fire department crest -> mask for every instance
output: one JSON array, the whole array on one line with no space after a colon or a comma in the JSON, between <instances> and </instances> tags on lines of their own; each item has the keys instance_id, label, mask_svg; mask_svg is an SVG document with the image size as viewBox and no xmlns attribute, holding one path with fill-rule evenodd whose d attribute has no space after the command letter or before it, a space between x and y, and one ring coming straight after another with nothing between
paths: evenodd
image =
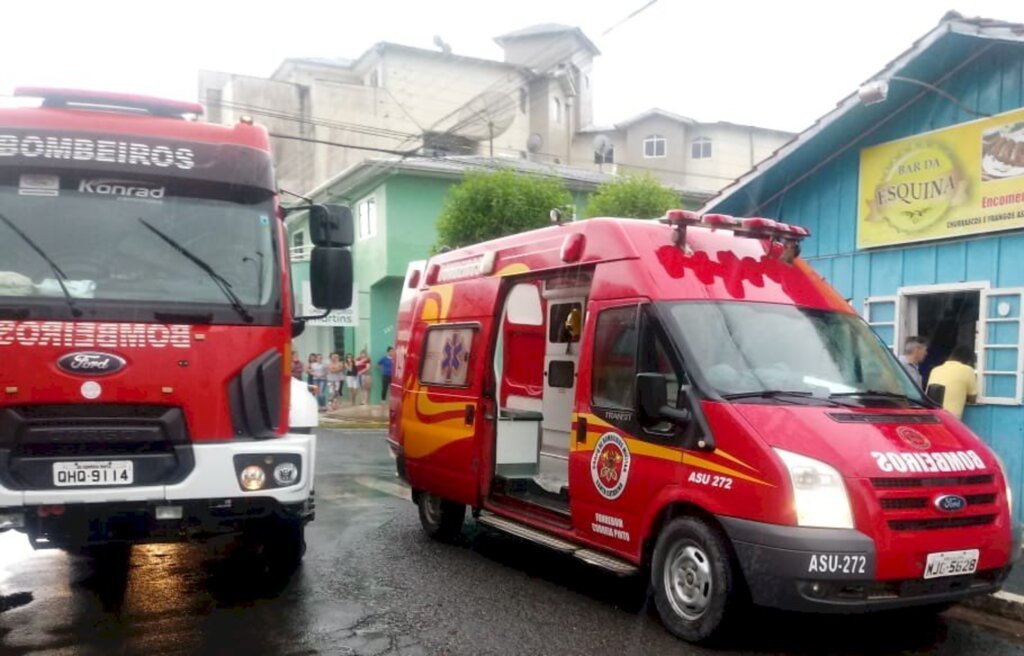
<instances>
[{"instance_id":1,"label":"fire department crest","mask_svg":"<svg viewBox=\"0 0 1024 656\"><path fill-rule=\"evenodd\" d=\"M899 426L896 431L901 440L908 445L921 450L926 450L931 447L931 443L926 436L911 427L905 426Z\"/></svg>"},{"instance_id":2,"label":"fire department crest","mask_svg":"<svg viewBox=\"0 0 1024 656\"><path fill-rule=\"evenodd\" d=\"M618 433L608 432L600 437L595 447L591 460L591 470L593 483L600 494L610 500L618 498L623 492L627 482L630 468L631 455L625 442Z\"/></svg>"}]
</instances>

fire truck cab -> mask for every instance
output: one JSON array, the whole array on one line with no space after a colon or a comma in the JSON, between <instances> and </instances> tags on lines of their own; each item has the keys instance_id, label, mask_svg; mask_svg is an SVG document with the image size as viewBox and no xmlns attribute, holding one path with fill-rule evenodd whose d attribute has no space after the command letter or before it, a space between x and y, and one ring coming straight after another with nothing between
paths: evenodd
<instances>
[{"instance_id":1,"label":"fire truck cab","mask_svg":"<svg viewBox=\"0 0 1024 656\"><path fill-rule=\"evenodd\" d=\"M303 385L295 389L289 370L292 337L304 324L293 312L286 238L266 131L247 118L230 127L197 121L201 105L139 96L75 90L33 88L16 91L36 104L0 110L0 530L24 531L34 546L96 551L144 542L198 540L238 534L274 567L297 565L305 548L304 527L313 517L317 408ZM312 286L315 305L327 309L348 307L351 294L351 215L345 207L309 206L313 238Z\"/></svg>"},{"instance_id":2,"label":"fire truck cab","mask_svg":"<svg viewBox=\"0 0 1024 656\"><path fill-rule=\"evenodd\" d=\"M816 612L853 612L943 604L998 589L1019 550L1007 478L997 457L969 429L926 397L852 307L798 256L805 229L768 220L672 211L661 221L598 219L559 225L443 253L409 268L398 314L395 375L391 387L389 443L428 534L444 540L460 533L467 506L480 523L531 540L617 574L649 574L657 609L667 629L685 640L700 641L719 636L746 603Z\"/></svg>"}]
</instances>

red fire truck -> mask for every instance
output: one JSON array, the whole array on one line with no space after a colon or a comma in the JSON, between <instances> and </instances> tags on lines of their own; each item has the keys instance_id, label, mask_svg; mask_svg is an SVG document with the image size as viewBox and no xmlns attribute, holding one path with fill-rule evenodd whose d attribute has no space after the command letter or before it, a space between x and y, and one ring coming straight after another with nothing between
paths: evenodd
<instances>
[{"instance_id":1,"label":"red fire truck","mask_svg":"<svg viewBox=\"0 0 1024 656\"><path fill-rule=\"evenodd\" d=\"M278 566L296 565L304 550L304 525L313 518L316 407L301 384L294 392L289 370L291 338L304 324L293 312L283 213L279 208L267 133L247 118L230 127L190 120L203 112L198 104L127 95L56 89L19 89L15 95L42 99L34 106L0 109L0 530L23 530L34 546L79 549L157 541L197 540L237 533ZM314 303L324 309L348 307L351 287L351 215L343 207L307 206L315 235L312 271Z\"/></svg>"},{"instance_id":2,"label":"red fire truck","mask_svg":"<svg viewBox=\"0 0 1024 656\"><path fill-rule=\"evenodd\" d=\"M459 532L468 506L478 521L619 574L648 573L659 614L668 630L691 642L714 638L748 602L787 609L845 613L914 606L933 607L998 589L1019 549L1006 474L996 456L961 423L926 397L846 300L797 256L805 230L773 221L672 211L661 222L602 218L551 227L444 253L410 268L400 303L395 376L391 391L389 442L429 535L446 540Z\"/></svg>"}]
</instances>

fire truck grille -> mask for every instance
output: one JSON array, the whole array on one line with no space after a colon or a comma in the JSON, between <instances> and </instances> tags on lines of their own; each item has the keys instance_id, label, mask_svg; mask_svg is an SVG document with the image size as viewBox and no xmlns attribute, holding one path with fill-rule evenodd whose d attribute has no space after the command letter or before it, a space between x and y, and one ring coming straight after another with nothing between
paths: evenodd
<instances>
[{"instance_id":1,"label":"fire truck grille","mask_svg":"<svg viewBox=\"0 0 1024 656\"><path fill-rule=\"evenodd\" d=\"M48 489L54 487L54 463L105 460L132 460L135 472L133 485L169 484L182 480L193 468L194 460L183 414L179 408L165 406L117 404L68 404L7 407L0 412L0 469L0 482L12 489Z\"/></svg>"}]
</instances>

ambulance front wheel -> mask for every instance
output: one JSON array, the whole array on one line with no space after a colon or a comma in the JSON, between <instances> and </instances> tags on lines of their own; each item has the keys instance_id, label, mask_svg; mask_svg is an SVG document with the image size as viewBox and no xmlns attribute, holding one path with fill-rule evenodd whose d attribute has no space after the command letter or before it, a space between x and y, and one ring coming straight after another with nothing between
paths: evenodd
<instances>
[{"instance_id":1,"label":"ambulance front wheel","mask_svg":"<svg viewBox=\"0 0 1024 656\"><path fill-rule=\"evenodd\" d=\"M719 532L700 519L692 517L684 517L673 520L665 526L658 538L654 551L651 570L655 601L660 618L671 633L689 642L708 642L720 636L725 625L739 611L741 583L724 539Z\"/></svg>"},{"instance_id":2,"label":"ambulance front wheel","mask_svg":"<svg viewBox=\"0 0 1024 656\"><path fill-rule=\"evenodd\" d=\"M419 492L418 498L419 515L423 529L428 536L436 540L447 542L454 540L461 533L465 516L465 505L456 503L426 492Z\"/></svg>"}]
</instances>

